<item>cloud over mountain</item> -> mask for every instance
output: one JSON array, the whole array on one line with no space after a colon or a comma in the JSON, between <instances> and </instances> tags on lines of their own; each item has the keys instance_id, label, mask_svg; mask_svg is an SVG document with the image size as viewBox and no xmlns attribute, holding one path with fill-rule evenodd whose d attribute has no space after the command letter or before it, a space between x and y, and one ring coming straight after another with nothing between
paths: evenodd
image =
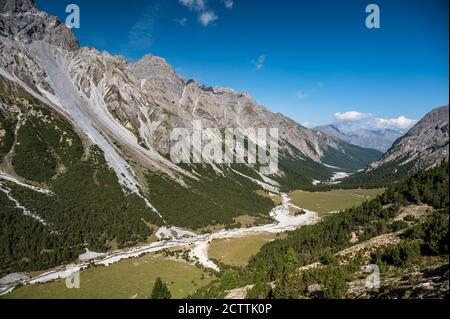
<instances>
[{"instance_id":1,"label":"cloud over mountain","mask_svg":"<svg viewBox=\"0 0 450 319\"><path fill-rule=\"evenodd\" d=\"M334 123L341 128L350 129L360 128L369 129L392 129L404 131L412 127L412 126L418 122L414 119L410 119L402 115L396 118L391 118L377 117L370 113L364 113L356 111L350 111L346 112L338 112L334 114Z\"/></svg>"},{"instance_id":2,"label":"cloud over mountain","mask_svg":"<svg viewBox=\"0 0 450 319\"><path fill-rule=\"evenodd\" d=\"M351 122L355 121L359 121L366 118L370 117L372 115L369 113L363 113L355 111L351 111L347 112L342 112L344 113L338 112L334 114L335 120L335 121L340 122L347 122L347 121Z\"/></svg>"}]
</instances>

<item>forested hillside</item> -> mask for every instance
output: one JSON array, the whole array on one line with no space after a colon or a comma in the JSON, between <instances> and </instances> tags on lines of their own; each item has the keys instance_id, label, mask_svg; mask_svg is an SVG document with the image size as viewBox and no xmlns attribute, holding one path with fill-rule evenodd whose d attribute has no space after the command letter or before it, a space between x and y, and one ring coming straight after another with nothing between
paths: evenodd
<instances>
[{"instance_id":1,"label":"forested hillside","mask_svg":"<svg viewBox=\"0 0 450 319\"><path fill-rule=\"evenodd\" d=\"M19 179L23 184L0 178L0 220L1 224L0 243L0 274L19 271L40 270L73 261L87 249L98 252L121 248L156 239L153 234L165 223L144 201L144 197L148 197L169 224L194 229L218 224L228 227L239 227L236 217L247 214L257 222L271 222L268 214L274 205L270 199L260 196L255 191L261 188L249 178L262 178L246 165L237 165L222 168L224 175L218 174L208 165L188 168L205 177L200 180L190 180L188 185L182 186L168 177L151 171L147 171L148 191L137 194L126 190L119 184L117 176L106 161L102 149L82 139L69 121L24 90L0 77L0 129L2 133L0 141L0 171L8 176ZM236 173L233 169L238 170L248 178Z\"/></svg>"},{"instance_id":2,"label":"forested hillside","mask_svg":"<svg viewBox=\"0 0 450 319\"><path fill-rule=\"evenodd\" d=\"M145 205L144 200L135 194L125 194L118 182L117 177L108 166L100 149L94 146L84 146L82 141L68 122L27 93L0 79L0 123L5 132L0 148L0 153L4 170L13 172L49 192L41 192L4 180L0 180L0 274L17 271L45 269L63 263L72 261L87 248L98 251L127 246L147 240L162 222L155 212Z\"/></svg>"},{"instance_id":3,"label":"forested hillside","mask_svg":"<svg viewBox=\"0 0 450 319\"><path fill-rule=\"evenodd\" d=\"M382 234L402 234L400 242L393 242L391 246L372 253L373 262L378 262L382 266L405 266L431 256L442 257L446 265L448 281L448 257L449 169L447 161L429 171L421 171L411 177L388 188L385 193L361 205L327 217L320 223L303 227L290 233L286 239L278 239L263 246L259 253L253 257L248 266L242 269L225 269L220 281L213 284L209 288L199 292L199 295L210 297L224 295L226 290L253 284L248 296L255 298L287 298L318 297L308 289L313 285L320 285L320 297L339 298L346 296L348 284L365 265L372 261L358 254L349 260L339 261L335 254L355 244L353 239L357 234L357 243L363 243ZM411 217L399 218L400 211L410 205L420 205L429 208L424 218L418 219ZM318 262L321 266L299 272L300 267L312 264Z\"/></svg>"},{"instance_id":4,"label":"forested hillside","mask_svg":"<svg viewBox=\"0 0 450 319\"><path fill-rule=\"evenodd\" d=\"M256 191L260 188L248 176L257 180L261 177L254 170L243 164L217 165L222 170L222 174L217 174L209 164L197 164L189 167L202 176L202 180L188 181L187 187L182 186L166 176L153 173L149 171L147 175L150 197L155 206L169 224L197 229L211 225L222 225L226 227L241 227L234 219L243 215L248 215L264 223L270 222L269 212L275 206L270 198L259 196ZM246 174L247 178L239 174Z\"/></svg>"}]
</instances>

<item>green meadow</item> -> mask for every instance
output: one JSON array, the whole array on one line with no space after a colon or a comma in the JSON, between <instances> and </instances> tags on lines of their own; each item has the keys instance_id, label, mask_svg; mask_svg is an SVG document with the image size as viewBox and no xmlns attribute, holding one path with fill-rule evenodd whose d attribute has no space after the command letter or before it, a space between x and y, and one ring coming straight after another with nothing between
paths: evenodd
<instances>
[{"instance_id":1,"label":"green meadow","mask_svg":"<svg viewBox=\"0 0 450 319\"><path fill-rule=\"evenodd\" d=\"M32 284L21 287L6 295L2 298L11 298L28 299L33 298L44 299L49 298L62 299L105 298L109 299L149 298L156 278L161 277L167 284L173 298L182 298L186 297L200 288L206 285L215 278L200 268L180 260L171 259L160 255L149 254L138 258L125 260L106 267L97 267L86 269L80 273L80 288L68 289L65 284L65 280L60 280L43 284Z\"/></svg>"},{"instance_id":2,"label":"green meadow","mask_svg":"<svg viewBox=\"0 0 450 319\"><path fill-rule=\"evenodd\" d=\"M293 203L302 208L320 213L326 213L345 209L360 205L364 201L372 199L384 192L384 188L377 189L360 189L338 190L334 190L326 192L308 192L299 190L289 193Z\"/></svg>"},{"instance_id":3,"label":"green meadow","mask_svg":"<svg viewBox=\"0 0 450 319\"><path fill-rule=\"evenodd\" d=\"M257 233L253 234L247 234L244 236L232 238L215 239L209 244L208 255L210 258L218 260L225 264L235 266L245 266L253 255L257 253L264 244L275 239L277 235L269 233Z\"/></svg>"}]
</instances>

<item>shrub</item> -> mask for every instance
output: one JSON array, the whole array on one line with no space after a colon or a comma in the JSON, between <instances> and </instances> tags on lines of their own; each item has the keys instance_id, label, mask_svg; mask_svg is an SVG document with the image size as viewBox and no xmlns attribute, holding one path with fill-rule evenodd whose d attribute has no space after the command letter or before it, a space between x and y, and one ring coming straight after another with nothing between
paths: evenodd
<instances>
[{"instance_id":1,"label":"shrub","mask_svg":"<svg viewBox=\"0 0 450 319\"><path fill-rule=\"evenodd\" d=\"M399 244L394 246L390 246L381 249L376 252L374 258L376 264L384 264L396 266L403 267L407 266L414 262L419 258L421 254L420 247L420 242L416 240L412 241L403 241Z\"/></svg>"}]
</instances>

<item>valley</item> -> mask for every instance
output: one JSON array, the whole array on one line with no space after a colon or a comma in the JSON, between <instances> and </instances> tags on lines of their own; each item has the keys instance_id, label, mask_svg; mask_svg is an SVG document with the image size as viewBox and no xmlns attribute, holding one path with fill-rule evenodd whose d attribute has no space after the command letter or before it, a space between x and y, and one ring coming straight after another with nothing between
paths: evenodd
<instances>
[{"instance_id":1,"label":"valley","mask_svg":"<svg viewBox=\"0 0 450 319\"><path fill-rule=\"evenodd\" d=\"M350 208L362 204L364 201L372 199L384 192L383 188L378 189L344 189L346 190L338 189L325 192L321 192L293 191L289 195L293 203L302 207L322 214L324 213L328 213Z\"/></svg>"},{"instance_id":2,"label":"valley","mask_svg":"<svg viewBox=\"0 0 450 319\"><path fill-rule=\"evenodd\" d=\"M337 214L330 214L317 223L304 226L287 234L286 238L275 240L264 245L256 256L252 258L247 266L239 269L227 267L222 277L197 293L195 297L222 298L230 295L234 298L282 299L351 298L445 298L448 294L448 202L448 163L444 162L438 167L425 171L421 171L407 179L388 187L383 194L359 206L347 209ZM374 270L378 276L377 284L373 287Z\"/></svg>"},{"instance_id":3,"label":"valley","mask_svg":"<svg viewBox=\"0 0 450 319\"><path fill-rule=\"evenodd\" d=\"M49 298L53 299L78 298L100 298L113 299L117 298L132 299L148 299L156 277L162 277L168 284L174 298L184 298L193 293L196 289L206 285L213 279L214 275L184 261L170 259L155 253L136 258L128 259L106 267L99 266L87 269L81 272L79 289L68 289L65 284L65 279L41 284L31 284L15 290L11 293L1 296L7 298Z\"/></svg>"},{"instance_id":4,"label":"valley","mask_svg":"<svg viewBox=\"0 0 450 319\"><path fill-rule=\"evenodd\" d=\"M271 213L272 218L277 222L270 224L248 228L243 228L228 230L222 230L209 234L202 234L160 241L146 245L142 245L131 248L104 254L91 260L84 260L76 263L58 267L52 270L41 272L38 276L19 281L27 286L18 289L26 289L35 285L39 285L56 280L64 279L80 271L82 278L84 272L91 269L84 270L94 265L99 266L100 268L112 266L129 260L138 259L143 255L157 253L167 249L176 250L182 248L189 251L187 259L193 266L197 265L202 268L220 271L219 267L209 259L208 250L210 243L215 240L242 238L248 235L250 241L253 236L263 233L274 234L270 236L273 237L277 234L319 221L320 219L316 213L311 211L305 211L305 214L298 216L291 215L291 208L296 206L290 203L290 199L286 194L282 194L282 203L274 208ZM3 284L0 293L8 295L7 293L12 290L18 282L13 282L8 284ZM230 258L237 258L239 264L245 264L245 259L251 256L230 256ZM59 281L58 287L64 286L64 281ZM159 275L164 276L164 271L161 271ZM252 252L257 253L258 249L256 249Z\"/></svg>"},{"instance_id":5,"label":"valley","mask_svg":"<svg viewBox=\"0 0 450 319\"><path fill-rule=\"evenodd\" d=\"M374 105L368 104L374 86L355 78L352 86L368 85L352 92L341 90L337 71L323 77L335 80L334 86L317 84L312 96L285 82L289 74L278 77L255 76L256 72L264 72L265 54L247 64L255 67L249 86L256 95L227 88L203 83L181 75L179 50L169 50L170 63L165 58L145 53L133 58L109 53L78 41L78 33L57 18L38 8L34 0L0 0L0 299L66 298L73 299L245 298L258 299L421 298L448 297L449 141L449 105L437 103L435 98L409 105L387 86ZM287 116L289 94L305 107ZM369 269L378 271L377 287L366 286ZM80 275L80 288L66 288L66 279ZM176 1L170 5L207 5L205 1ZM361 104L359 112L334 108ZM276 91L284 98L261 98ZM412 114L395 114L397 105ZM311 81L317 77L313 71L301 81ZM234 1L220 1L231 11ZM319 64L328 71L337 63ZM201 14L205 8L193 8L188 12ZM297 58L289 63L306 63ZM326 49L310 56L322 56ZM292 69L292 79L300 76ZM323 111L313 105L326 105ZM288 50L299 55L303 50Z\"/></svg>"},{"instance_id":6,"label":"valley","mask_svg":"<svg viewBox=\"0 0 450 319\"><path fill-rule=\"evenodd\" d=\"M261 232L259 233L244 235L232 238L220 239L213 240L209 245L208 250L208 256L209 258L220 262L227 265L241 267L247 265L251 257L257 253L264 244L274 240L280 236L283 237L283 232L278 235L274 234Z\"/></svg>"},{"instance_id":7,"label":"valley","mask_svg":"<svg viewBox=\"0 0 450 319\"><path fill-rule=\"evenodd\" d=\"M318 222L320 218L318 213L293 204L287 194L281 194L281 204L273 209L271 215L277 223L246 228L218 231L214 233L177 239L165 240L120 251L115 251L97 256L93 255L93 259L85 259L75 264L59 267L54 270L40 272L37 276L28 279L2 286L2 297L12 298L129 298L134 295L138 298L145 298L150 291L153 281L157 274L168 282L175 298L183 298L194 292L193 288L200 288L202 284L206 285L216 276L214 272L219 270L214 261L216 260L226 265L242 267L246 266L251 257L257 253L264 244L276 239L285 237L284 232L309 224ZM68 289L65 285L65 279L80 270L81 289ZM177 279L176 274L179 268L181 272L193 273L191 280L183 280ZM342 209L342 203L336 201L330 203L330 212ZM360 190L365 193L373 195L383 193L379 190ZM304 210L304 214L295 216L292 209ZM315 196L326 198L330 196L327 192L319 193ZM12 293L6 293L19 283L26 286L12 290ZM105 282L110 283L111 287L103 290ZM145 265L146 269L141 269L137 266ZM301 200L297 198L296 203L301 204ZM168 267L158 267L161 263ZM346 194L353 194L355 190ZM87 280L86 286L82 284ZM320 216L325 216L323 211ZM133 272L135 276L128 274Z\"/></svg>"}]
</instances>

